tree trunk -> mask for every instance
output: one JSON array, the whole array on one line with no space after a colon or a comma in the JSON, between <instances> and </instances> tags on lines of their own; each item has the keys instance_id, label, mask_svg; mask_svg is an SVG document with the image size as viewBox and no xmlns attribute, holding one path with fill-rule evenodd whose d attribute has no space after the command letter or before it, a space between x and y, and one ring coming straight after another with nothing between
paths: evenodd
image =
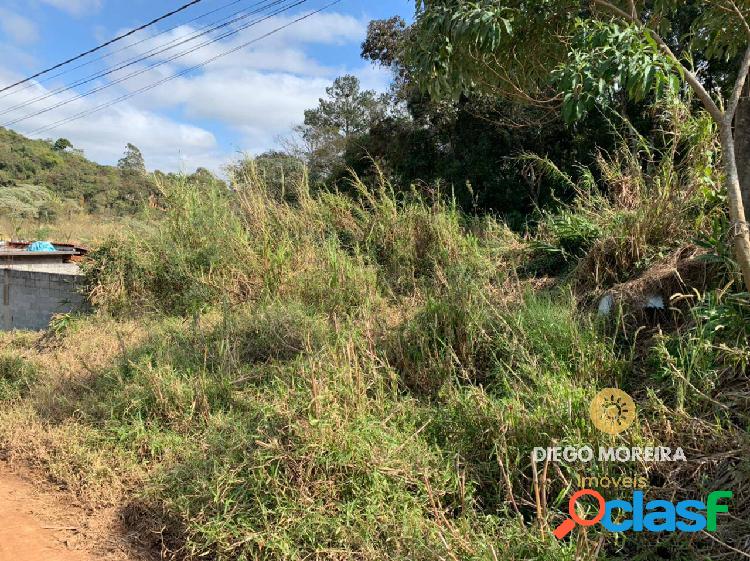
<instances>
[{"instance_id":1,"label":"tree trunk","mask_svg":"<svg viewBox=\"0 0 750 561\"><path fill-rule=\"evenodd\" d=\"M734 127L734 131L736 162L740 187L741 188L743 204L745 211L746 221L750 222L750 79L745 84L737 106Z\"/></svg>"},{"instance_id":2,"label":"tree trunk","mask_svg":"<svg viewBox=\"0 0 750 561\"><path fill-rule=\"evenodd\" d=\"M729 235L734 243L736 258L741 270L746 289L750 293L750 237L745 219L745 214L736 158L732 122L726 122L721 125L721 138L722 156L724 163L726 179L726 188L729 201L730 220L732 224Z\"/></svg>"}]
</instances>

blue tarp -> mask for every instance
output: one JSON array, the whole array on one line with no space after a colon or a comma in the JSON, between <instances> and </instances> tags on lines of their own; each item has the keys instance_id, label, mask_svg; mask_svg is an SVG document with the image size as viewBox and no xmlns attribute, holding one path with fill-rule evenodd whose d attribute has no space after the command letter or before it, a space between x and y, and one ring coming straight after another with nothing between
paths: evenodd
<instances>
[{"instance_id":1,"label":"blue tarp","mask_svg":"<svg viewBox=\"0 0 750 561\"><path fill-rule=\"evenodd\" d=\"M52 243L44 241L37 241L28 246L27 250L31 252L53 252L57 250Z\"/></svg>"}]
</instances>

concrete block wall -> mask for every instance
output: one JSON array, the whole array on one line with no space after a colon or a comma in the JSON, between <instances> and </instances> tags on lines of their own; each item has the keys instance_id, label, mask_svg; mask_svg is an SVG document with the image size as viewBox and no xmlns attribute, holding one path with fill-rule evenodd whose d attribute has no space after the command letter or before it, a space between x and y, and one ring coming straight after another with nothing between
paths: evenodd
<instances>
[{"instance_id":1,"label":"concrete block wall","mask_svg":"<svg viewBox=\"0 0 750 561\"><path fill-rule=\"evenodd\" d=\"M0 270L0 278L2 282L2 314L0 328L4 330L20 329L37 330L46 329L53 315L60 313L70 313L87 308L85 298L80 292L83 277L75 274L63 274L5 268Z\"/></svg>"}]
</instances>

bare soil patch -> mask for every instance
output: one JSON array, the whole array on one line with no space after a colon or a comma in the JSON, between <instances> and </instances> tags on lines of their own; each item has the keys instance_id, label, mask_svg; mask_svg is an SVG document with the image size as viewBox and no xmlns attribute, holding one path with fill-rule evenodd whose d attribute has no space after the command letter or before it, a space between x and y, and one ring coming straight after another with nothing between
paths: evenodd
<instances>
[{"instance_id":1,"label":"bare soil patch","mask_svg":"<svg viewBox=\"0 0 750 561\"><path fill-rule=\"evenodd\" d=\"M47 482L34 481L26 474L20 473L5 461L0 460L0 561L146 561L150 558L145 553L133 549L134 540L124 530L116 509L88 510L72 501L70 494L55 488Z\"/></svg>"}]
</instances>

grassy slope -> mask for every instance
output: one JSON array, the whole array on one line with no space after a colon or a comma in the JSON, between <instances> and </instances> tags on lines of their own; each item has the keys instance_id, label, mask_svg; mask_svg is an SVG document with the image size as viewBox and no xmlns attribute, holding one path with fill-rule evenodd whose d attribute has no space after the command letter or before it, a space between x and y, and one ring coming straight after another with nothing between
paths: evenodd
<instances>
[{"instance_id":1,"label":"grassy slope","mask_svg":"<svg viewBox=\"0 0 750 561\"><path fill-rule=\"evenodd\" d=\"M747 375L747 303L739 296L709 290L673 333L632 330L629 321L600 322L582 304L599 288L630 279L700 231L708 237L722 215L711 193L683 188L694 176L670 172L670 190L651 176L614 200L583 196L576 207L545 218L536 239L524 243L494 219L464 217L449 204L413 198L396 202L384 184L369 192L360 184L361 202L335 194L303 195L293 206L273 200L255 177L235 195L183 184L167 189L165 217L137 236L114 238L100 247L91 266L92 296L102 311L94 317L58 319L48 335L4 334L0 364L0 441L11 456L35 464L90 504L125 504L129 522L150 530L165 527L164 545L175 554L223 559L551 559L591 559L600 544L595 530L559 544L546 530L560 522L577 474L645 474L655 497L703 498L707 489L734 489L733 518L721 518L719 540L746 549L748 500ZM683 445L690 461L686 466L565 464L532 471L531 449L551 444ZM729 550L702 536L631 536L615 539L606 535L600 557L705 559ZM639 401L637 427L612 441L595 431L588 420L587 407L599 387L622 386ZM552 289L535 289L541 282L522 276L562 268L573 274ZM609 272L596 285L594 271Z\"/></svg>"}]
</instances>

